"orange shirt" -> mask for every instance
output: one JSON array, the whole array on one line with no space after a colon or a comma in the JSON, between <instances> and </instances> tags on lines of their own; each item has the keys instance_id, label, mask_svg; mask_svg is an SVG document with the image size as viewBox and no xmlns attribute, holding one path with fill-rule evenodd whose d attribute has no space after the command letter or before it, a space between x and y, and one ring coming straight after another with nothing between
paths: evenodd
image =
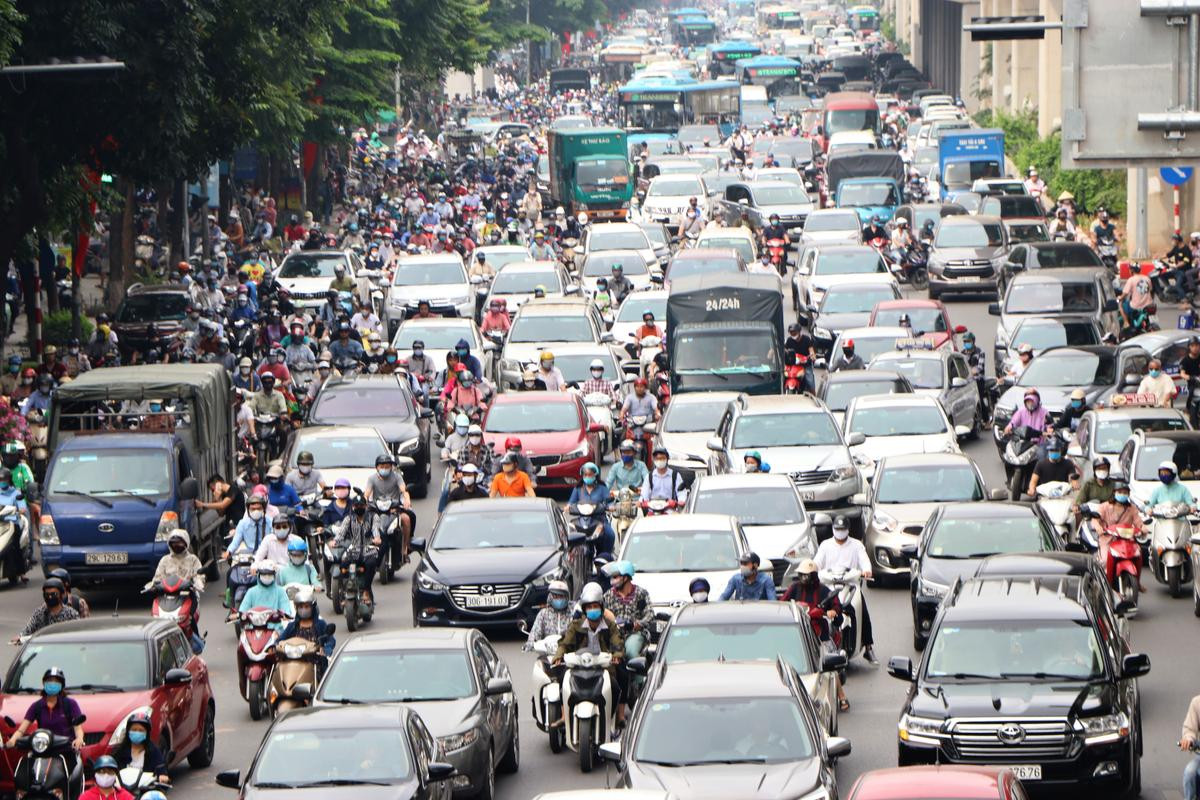
<instances>
[{"instance_id":1,"label":"orange shirt","mask_svg":"<svg viewBox=\"0 0 1200 800\"><path fill-rule=\"evenodd\" d=\"M493 477L491 485L491 491L502 497L525 497L533 487L526 473L517 469L510 476L502 471Z\"/></svg>"}]
</instances>

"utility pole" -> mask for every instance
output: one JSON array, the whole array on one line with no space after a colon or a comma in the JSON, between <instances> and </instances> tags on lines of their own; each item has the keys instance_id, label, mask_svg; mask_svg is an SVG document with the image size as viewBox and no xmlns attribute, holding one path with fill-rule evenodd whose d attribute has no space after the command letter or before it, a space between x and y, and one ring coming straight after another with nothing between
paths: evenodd
<instances>
[{"instance_id":1,"label":"utility pole","mask_svg":"<svg viewBox=\"0 0 1200 800\"><path fill-rule=\"evenodd\" d=\"M527 58L526 73L526 86L532 84L532 61L533 45L531 37L526 39L526 54ZM531 22L530 5L532 0L526 0L526 6L525 23L528 28Z\"/></svg>"}]
</instances>

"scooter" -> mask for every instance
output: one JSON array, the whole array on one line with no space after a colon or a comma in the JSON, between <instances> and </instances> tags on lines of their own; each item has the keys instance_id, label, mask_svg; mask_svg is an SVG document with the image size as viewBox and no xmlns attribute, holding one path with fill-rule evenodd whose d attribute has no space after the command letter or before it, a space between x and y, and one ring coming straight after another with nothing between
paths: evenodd
<instances>
[{"instance_id":1,"label":"scooter","mask_svg":"<svg viewBox=\"0 0 1200 800\"><path fill-rule=\"evenodd\" d=\"M794 362L785 368L785 376L784 394L791 395L799 394L803 393L805 384L805 375L807 364L807 356L796 354Z\"/></svg>"},{"instance_id":2,"label":"scooter","mask_svg":"<svg viewBox=\"0 0 1200 800\"><path fill-rule=\"evenodd\" d=\"M565 738L569 747L578 753L581 771L588 774L595 766L599 745L609 740L610 732L609 719L614 709L612 688L608 670L612 663L612 654L604 652L598 654L582 651L566 654L563 659L566 669L562 682L562 702L565 709Z\"/></svg>"},{"instance_id":3,"label":"scooter","mask_svg":"<svg viewBox=\"0 0 1200 800\"><path fill-rule=\"evenodd\" d=\"M607 520L607 514L592 503L579 503L574 506L572 525L577 532L585 535L594 554L599 555L602 551L596 550L596 543L603 532L604 525Z\"/></svg>"},{"instance_id":4,"label":"scooter","mask_svg":"<svg viewBox=\"0 0 1200 800\"><path fill-rule=\"evenodd\" d=\"M173 620L177 623L191 644L194 636L198 633L197 629L199 612L198 595L192 582L174 575L168 575L164 580L154 583L143 589L143 593L153 594L151 617Z\"/></svg>"},{"instance_id":5,"label":"scooter","mask_svg":"<svg viewBox=\"0 0 1200 800\"><path fill-rule=\"evenodd\" d=\"M638 493L628 487L624 487L617 494L616 502L611 506L612 514L612 524L618 545L623 542L626 533L636 520L639 515L639 508Z\"/></svg>"},{"instance_id":6,"label":"scooter","mask_svg":"<svg viewBox=\"0 0 1200 800\"><path fill-rule=\"evenodd\" d=\"M30 570L26 555L29 534L29 523L27 517L19 512L15 505L0 506L0 575L14 585L20 582L20 577Z\"/></svg>"},{"instance_id":7,"label":"scooter","mask_svg":"<svg viewBox=\"0 0 1200 800\"><path fill-rule=\"evenodd\" d=\"M237 661L239 673L239 687L242 697L248 702L251 718L256 721L261 720L271 711L266 695L267 678L274 659L274 646L279 635L273 626L284 619L283 614L276 610L263 607L255 607L241 615L242 627L237 654Z\"/></svg>"},{"instance_id":8,"label":"scooter","mask_svg":"<svg viewBox=\"0 0 1200 800\"><path fill-rule=\"evenodd\" d=\"M766 246L769 256L771 265L778 271L781 276L786 275L787 268L786 257L786 252L787 242L782 239L770 239L766 241Z\"/></svg>"},{"instance_id":9,"label":"scooter","mask_svg":"<svg viewBox=\"0 0 1200 800\"><path fill-rule=\"evenodd\" d=\"M1183 503L1160 503L1149 510L1151 519L1150 530L1149 565L1159 583L1167 584L1170 595L1176 598L1181 596L1183 586L1192 581L1192 567L1188 552L1191 548L1192 526L1188 515L1189 507Z\"/></svg>"},{"instance_id":10,"label":"scooter","mask_svg":"<svg viewBox=\"0 0 1200 800\"><path fill-rule=\"evenodd\" d=\"M565 722L562 718L562 687L551 664L560 639L560 635L553 635L534 642L532 649L538 656L533 665L532 676L534 690L531 702L535 723L540 730L548 734L550 748L552 753L558 754L564 749L566 728Z\"/></svg>"},{"instance_id":11,"label":"scooter","mask_svg":"<svg viewBox=\"0 0 1200 800\"><path fill-rule=\"evenodd\" d=\"M364 602L362 595L364 590L370 591L363 583L365 569L361 558L357 558L353 551L346 549L341 552L335 552L336 560L335 576L331 593L334 612L344 614L348 630L353 634L362 623L369 622L373 616L375 608L374 598Z\"/></svg>"},{"instance_id":12,"label":"scooter","mask_svg":"<svg viewBox=\"0 0 1200 800\"><path fill-rule=\"evenodd\" d=\"M255 417L257 435L256 450L257 464L260 472L265 473L271 460L275 457L276 451L275 441L277 437L279 418L273 414L260 414Z\"/></svg>"},{"instance_id":13,"label":"scooter","mask_svg":"<svg viewBox=\"0 0 1200 800\"><path fill-rule=\"evenodd\" d=\"M1019 501L1023 495L1038 459L1038 448L1036 440L1042 433L1030 426L1024 426L1011 432L1005 440L1005 445L1001 455L1005 468L1010 500Z\"/></svg>"},{"instance_id":14,"label":"scooter","mask_svg":"<svg viewBox=\"0 0 1200 800\"><path fill-rule=\"evenodd\" d=\"M132 765L118 771L118 780L121 787L138 799L151 791L165 792L172 787L168 784L160 783L156 774L141 767Z\"/></svg>"},{"instance_id":15,"label":"scooter","mask_svg":"<svg viewBox=\"0 0 1200 800\"><path fill-rule=\"evenodd\" d=\"M84 788L82 758L76 753L73 766L68 770L68 757L72 751L72 738L53 734L49 730L39 729L32 734L18 738L15 744L17 749L29 751L18 763L13 773L13 781L18 796L25 800L76 800L82 793ZM14 729L18 724L6 716L4 721ZM86 719L82 716L72 721L72 725L80 725Z\"/></svg>"},{"instance_id":16,"label":"scooter","mask_svg":"<svg viewBox=\"0 0 1200 800\"><path fill-rule=\"evenodd\" d=\"M583 396L584 404L591 422L603 426L603 431L601 437L601 453L608 453L614 446L614 423L616 403L614 398L603 392L591 392Z\"/></svg>"},{"instance_id":17,"label":"scooter","mask_svg":"<svg viewBox=\"0 0 1200 800\"><path fill-rule=\"evenodd\" d=\"M637 458L647 464L648 467L652 467L652 444L653 434L645 430L645 426L652 419L646 415L630 415L628 418L626 435L634 442Z\"/></svg>"},{"instance_id":18,"label":"scooter","mask_svg":"<svg viewBox=\"0 0 1200 800\"><path fill-rule=\"evenodd\" d=\"M1037 497L1036 504L1045 512L1048 519L1056 527L1064 543L1071 540L1073 518L1072 514L1073 496L1072 487L1068 482L1060 481L1053 481L1043 484L1039 483L1036 489Z\"/></svg>"},{"instance_id":19,"label":"scooter","mask_svg":"<svg viewBox=\"0 0 1200 800\"><path fill-rule=\"evenodd\" d=\"M324 535L323 512L333 500L321 497L314 493L301 498L302 506L300 510L294 517L298 534L304 538L308 546L309 557L318 574L323 576L326 572L323 543Z\"/></svg>"},{"instance_id":20,"label":"scooter","mask_svg":"<svg viewBox=\"0 0 1200 800\"><path fill-rule=\"evenodd\" d=\"M239 609L242 600L248 589L256 584L256 578L253 573L253 566L255 562L255 557L253 552L246 550L241 550L231 555L230 567L228 577L229 586L226 591L225 607L233 611ZM240 615L233 620L235 627L235 638L240 638L242 631L242 623Z\"/></svg>"},{"instance_id":21,"label":"scooter","mask_svg":"<svg viewBox=\"0 0 1200 800\"><path fill-rule=\"evenodd\" d=\"M400 532L399 504L389 498L380 498L374 502L373 526L382 543L379 553L379 574L382 585L390 583L403 558Z\"/></svg>"},{"instance_id":22,"label":"scooter","mask_svg":"<svg viewBox=\"0 0 1200 800\"><path fill-rule=\"evenodd\" d=\"M1117 266L1118 252L1118 248L1115 240L1111 237L1100 237L1097 242L1098 245L1097 250L1103 264L1110 270L1116 270Z\"/></svg>"},{"instance_id":23,"label":"scooter","mask_svg":"<svg viewBox=\"0 0 1200 800\"><path fill-rule=\"evenodd\" d=\"M291 710L311 705L314 691L320 677L317 673L318 667L324 660L324 652L319 644L300 637L294 637L278 642L275 646L274 663L270 675L267 699L270 705L272 717L277 717Z\"/></svg>"},{"instance_id":24,"label":"scooter","mask_svg":"<svg viewBox=\"0 0 1200 800\"><path fill-rule=\"evenodd\" d=\"M864 651L859 633L859 628L863 615L863 573L858 570L839 569L830 571L820 571L819 576L821 583L837 593L843 611L851 609L853 613L843 613L840 633L841 649L845 651L847 662L856 654Z\"/></svg>"},{"instance_id":25,"label":"scooter","mask_svg":"<svg viewBox=\"0 0 1200 800\"><path fill-rule=\"evenodd\" d=\"M651 498L653 499L641 501L640 506L644 516L652 516L669 514L673 512L679 505L676 500L661 498Z\"/></svg>"},{"instance_id":26,"label":"scooter","mask_svg":"<svg viewBox=\"0 0 1200 800\"><path fill-rule=\"evenodd\" d=\"M1109 542L1105 567L1108 581L1123 601L1136 608L1140 582L1140 574L1142 567L1142 546L1135 537L1133 528L1119 528L1110 531L1113 535Z\"/></svg>"}]
</instances>

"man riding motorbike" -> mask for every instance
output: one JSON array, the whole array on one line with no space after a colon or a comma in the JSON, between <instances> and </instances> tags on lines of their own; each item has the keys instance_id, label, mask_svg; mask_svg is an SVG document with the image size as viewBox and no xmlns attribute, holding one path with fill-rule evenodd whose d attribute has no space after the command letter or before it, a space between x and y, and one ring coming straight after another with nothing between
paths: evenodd
<instances>
[{"instance_id":1,"label":"man riding motorbike","mask_svg":"<svg viewBox=\"0 0 1200 800\"><path fill-rule=\"evenodd\" d=\"M862 541L850 537L849 525L845 517L840 515L834 519L831 538L824 541L818 546L814 559L818 569L827 571L856 570L868 581L872 578L874 572ZM864 649L863 654L865 659L872 664L878 663L873 646L873 631L865 594L862 597L863 618L861 622L861 631L860 640ZM854 611L851 607L844 611L853 619Z\"/></svg>"}]
</instances>

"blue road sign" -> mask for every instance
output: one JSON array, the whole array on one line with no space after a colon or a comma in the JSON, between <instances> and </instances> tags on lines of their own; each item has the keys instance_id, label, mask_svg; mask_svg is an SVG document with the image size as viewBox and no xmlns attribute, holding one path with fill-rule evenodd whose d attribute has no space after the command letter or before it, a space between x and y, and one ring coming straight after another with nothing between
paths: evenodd
<instances>
[{"instance_id":1,"label":"blue road sign","mask_svg":"<svg viewBox=\"0 0 1200 800\"><path fill-rule=\"evenodd\" d=\"M1192 167L1162 167L1160 170L1160 175L1163 181L1173 186L1179 186L1185 184L1192 176L1194 171Z\"/></svg>"}]
</instances>

